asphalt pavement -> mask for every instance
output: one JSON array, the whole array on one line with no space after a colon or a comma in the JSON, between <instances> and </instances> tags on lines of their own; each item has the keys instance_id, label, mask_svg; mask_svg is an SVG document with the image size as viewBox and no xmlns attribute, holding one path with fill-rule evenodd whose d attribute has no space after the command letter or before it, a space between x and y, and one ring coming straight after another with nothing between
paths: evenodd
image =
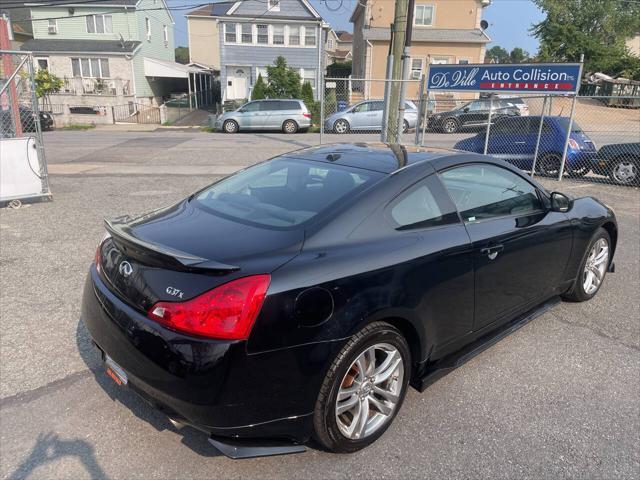
<instances>
[{"instance_id":1,"label":"asphalt pavement","mask_svg":"<svg viewBox=\"0 0 640 480\"><path fill-rule=\"evenodd\" d=\"M286 151L317 143L317 136L268 134L227 136L196 131L114 132L96 130L87 132L53 132L45 135L54 201L0 212L0 477L12 479L31 478L479 478L640 478L640 242L640 190L572 181L546 181L548 188L576 195L594 195L614 207L621 227L614 275L608 275L598 296L588 304L562 303L420 393L411 390L394 424L376 444L354 455L334 455L312 446L303 454L236 461L221 456L207 443L205 435L190 428L176 430L165 417L127 390L116 386L105 374L78 316L84 278L103 230L102 218L147 211L177 200L229 172Z\"/></svg>"}]
</instances>

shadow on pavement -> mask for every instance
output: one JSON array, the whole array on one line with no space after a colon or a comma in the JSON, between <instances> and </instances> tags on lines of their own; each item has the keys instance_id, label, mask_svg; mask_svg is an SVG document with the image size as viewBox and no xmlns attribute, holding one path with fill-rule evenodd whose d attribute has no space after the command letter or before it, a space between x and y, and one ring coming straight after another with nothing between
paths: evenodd
<instances>
[{"instance_id":1,"label":"shadow on pavement","mask_svg":"<svg viewBox=\"0 0 640 480\"><path fill-rule=\"evenodd\" d=\"M29 477L32 472L40 466L52 462L54 462L64 457L77 457L91 478L96 479L103 479L107 477L97 461L94 448L90 443L79 439L63 440L58 435L53 432L44 434L40 434L36 440L36 443L29 455L8 478L11 480L23 479Z\"/></svg>"},{"instance_id":2,"label":"shadow on pavement","mask_svg":"<svg viewBox=\"0 0 640 480\"><path fill-rule=\"evenodd\" d=\"M131 390L117 385L106 375L104 367L97 350L93 345L89 334L81 318L76 329L76 340L80 356L93 374L97 383L109 396L112 400L120 403L131 411L134 415L150 424L158 431L169 430L177 433L182 436L181 443L201 456L210 457L216 457L222 455L208 441L206 434L188 426L178 429L173 426L167 416L149 404Z\"/></svg>"}]
</instances>

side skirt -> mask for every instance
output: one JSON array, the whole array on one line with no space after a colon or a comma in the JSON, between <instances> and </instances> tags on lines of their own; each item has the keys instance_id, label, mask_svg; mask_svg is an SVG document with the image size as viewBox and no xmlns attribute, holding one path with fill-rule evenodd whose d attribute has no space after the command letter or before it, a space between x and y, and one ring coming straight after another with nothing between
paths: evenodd
<instances>
[{"instance_id":1,"label":"side skirt","mask_svg":"<svg viewBox=\"0 0 640 480\"><path fill-rule=\"evenodd\" d=\"M434 363L427 363L422 377L416 379L411 382L412 386L422 392L430 385L465 363L504 338L544 313L562 301L557 296L550 299L533 309L511 321L483 336L458 351L453 353Z\"/></svg>"}]
</instances>

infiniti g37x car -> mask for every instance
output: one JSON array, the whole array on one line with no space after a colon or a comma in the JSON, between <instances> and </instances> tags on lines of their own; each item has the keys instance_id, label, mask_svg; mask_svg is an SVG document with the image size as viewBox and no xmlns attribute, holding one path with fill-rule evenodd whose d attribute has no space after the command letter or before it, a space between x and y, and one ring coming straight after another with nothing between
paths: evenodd
<instances>
[{"instance_id":1,"label":"infiniti g37x car","mask_svg":"<svg viewBox=\"0 0 640 480\"><path fill-rule=\"evenodd\" d=\"M574 199L556 192L552 193L507 163L483 155L375 144L321 146L282 155L214 183L174 205L137 217L105 221L108 232L99 246L85 286L81 315L106 365L107 372L117 383L128 385L177 422L198 427L220 449L234 456L292 451L313 436L323 447L336 452L353 452L375 441L389 426L401 406L409 385L421 390L478 351L531 318L540 306L559 296L575 301L590 300L598 291L612 263L618 232L613 210L592 197Z\"/></svg>"}]
</instances>

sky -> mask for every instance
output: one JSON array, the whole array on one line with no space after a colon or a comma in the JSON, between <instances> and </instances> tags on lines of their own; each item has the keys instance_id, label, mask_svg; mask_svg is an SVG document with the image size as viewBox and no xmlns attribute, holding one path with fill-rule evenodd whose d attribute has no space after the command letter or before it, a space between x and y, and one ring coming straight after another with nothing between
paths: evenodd
<instances>
[{"instance_id":1,"label":"sky","mask_svg":"<svg viewBox=\"0 0 640 480\"><path fill-rule=\"evenodd\" d=\"M536 39L530 36L529 29L532 24L541 20L544 16L530 0L493 0L493 4L485 9L484 17L490 25L486 33L494 40L489 46L499 45L509 50L515 47L522 47L533 55L537 51L538 43ZM357 0L310 0L311 3L334 29L352 31L353 25L348 21ZM185 14L190 10L186 9L173 12L175 23L176 46L187 46L187 28ZM171 7L182 7L199 3L198 0L167 0Z\"/></svg>"}]
</instances>

